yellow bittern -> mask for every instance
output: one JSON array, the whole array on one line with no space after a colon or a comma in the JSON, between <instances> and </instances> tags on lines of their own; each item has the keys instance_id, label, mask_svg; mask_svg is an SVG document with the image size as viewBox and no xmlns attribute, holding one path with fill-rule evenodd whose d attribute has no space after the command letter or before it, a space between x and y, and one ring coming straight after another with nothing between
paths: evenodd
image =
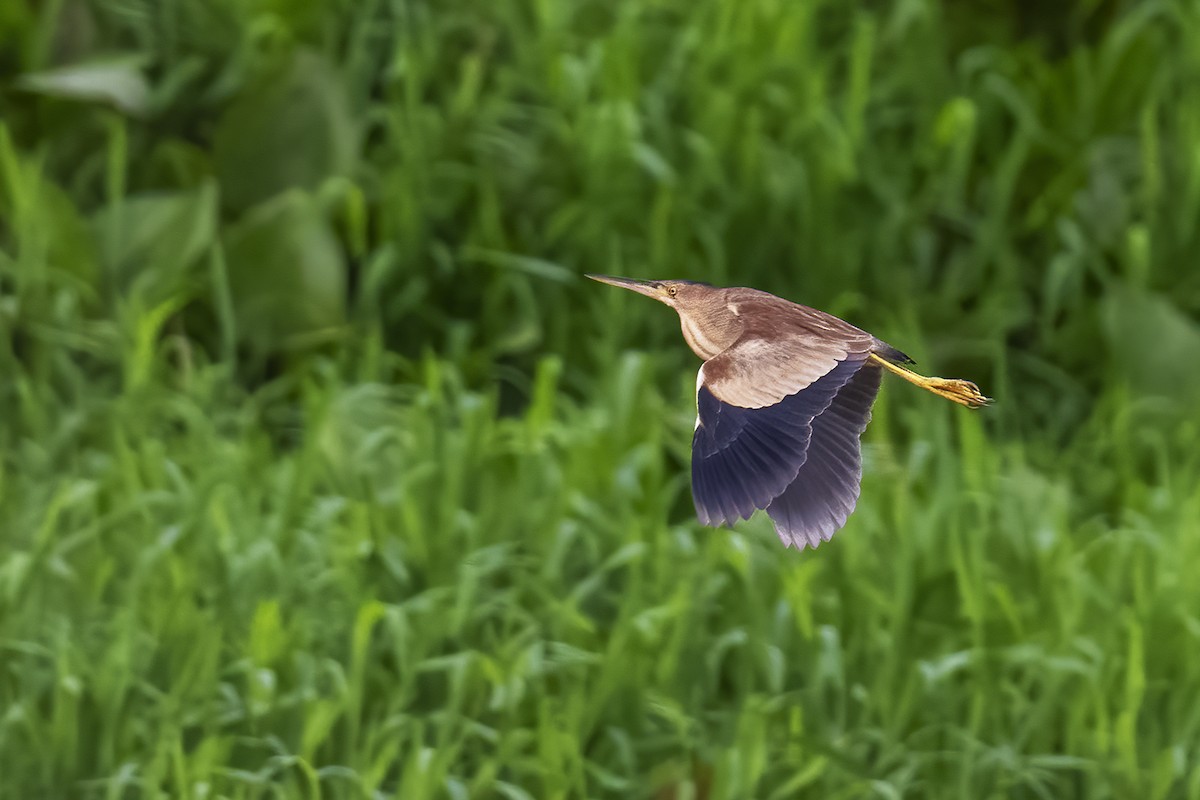
<instances>
[{"instance_id":1,"label":"yellow bittern","mask_svg":"<svg viewBox=\"0 0 1200 800\"><path fill-rule=\"evenodd\" d=\"M692 446L692 494L698 518L705 525L723 525L749 518L756 509L766 509L784 546L816 547L844 525L858 500L862 470L860 444L885 369L922 388L967 407L976 408L991 402L970 381L921 376L902 365L913 363L903 352L837 317L755 289L740 287L723 288L684 280L646 281L590 274L592 279L654 298L677 310L685 340L703 362L697 377L697 417Z\"/></svg>"}]
</instances>

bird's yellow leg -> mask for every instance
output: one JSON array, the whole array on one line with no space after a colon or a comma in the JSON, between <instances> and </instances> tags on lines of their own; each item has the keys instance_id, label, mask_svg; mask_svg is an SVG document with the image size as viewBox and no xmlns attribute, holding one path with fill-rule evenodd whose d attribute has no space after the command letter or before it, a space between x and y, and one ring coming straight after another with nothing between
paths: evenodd
<instances>
[{"instance_id":1,"label":"bird's yellow leg","mask_svg":"<svg viewBox=\"0 0 1200 800\"><path fill-rule=\"evenodd\" d=\"M972 408L979 408L990 403L991 399L983 395L975 384L969 381L957 379L947 379L936 377L926 377L891 362L877 354L872 353L870 359L881 366L911 383L956 403Z\"/></svg>"}]
</instances>

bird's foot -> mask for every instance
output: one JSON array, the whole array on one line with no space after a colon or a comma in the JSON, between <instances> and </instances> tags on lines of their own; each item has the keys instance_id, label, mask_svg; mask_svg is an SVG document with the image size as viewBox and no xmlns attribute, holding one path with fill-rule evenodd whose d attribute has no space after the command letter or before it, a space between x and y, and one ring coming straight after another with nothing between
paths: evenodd
<instances>
[{"instance_id":1,"label":"bird's foot","mask_svg":"<svg viewBox=\"0 0 1200 800\"><path fill-rule=\"evenodd\" d=\"M911 383L947 399L970 408L977 408L990 404L992 400L982 394L975 383L965 380L923 376L888 360L876 354L872 354L871 358L874 362Z\"/></svg>"},{"instance_id":2,"label":"bird's foot","mask_svg":"<svg viewBox=\"0 0 1200 800\"><path fill-rule=\"evenodd\" d=\"M990 404L992 400L982 394L977 385L970 381L958 379L947 379L932 377L924 379L928 382L924 388L942 397L970 408L979 408Z\"/></svg>"}]
</instances>

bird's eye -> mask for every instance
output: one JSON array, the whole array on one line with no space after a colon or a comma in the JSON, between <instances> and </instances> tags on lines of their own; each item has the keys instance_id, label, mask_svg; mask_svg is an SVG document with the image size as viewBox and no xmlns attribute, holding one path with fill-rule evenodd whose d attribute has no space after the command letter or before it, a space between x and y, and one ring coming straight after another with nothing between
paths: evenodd
<instances>
[{"instance_id":1,"label":"bird's eye","mask_svg":"<svg viewBox=\"0 0 1200 800\"><path fill-rule=\"evenodd\" d=\"M678 292L678 287L673 285L667 287L667 292L668 296L673 298L677 296Z\"/></svg>"}]
</instances>

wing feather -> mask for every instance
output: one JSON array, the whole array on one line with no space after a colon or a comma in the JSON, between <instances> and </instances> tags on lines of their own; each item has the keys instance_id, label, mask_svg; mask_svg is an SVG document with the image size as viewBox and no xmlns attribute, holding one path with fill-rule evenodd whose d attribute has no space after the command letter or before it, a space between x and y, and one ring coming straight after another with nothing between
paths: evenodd
<instances>
[{"instance_id":1,"label":"wing feather","mask_svg":"<svg viewBox=\"0 0 1200 800\"><path fill-rule=\"evenodd\" d=\"M808 455L814 420L828 408L840 390L863 365L863 359L840 361L827 373L802 390L787 396L780 403L758 408L745 408L718 400L707 386L707 364L702 370L697 396L698 420L693 440L692 465L692 486L697 515L704 524L723 524L750 517L756 509L765 509L796 479Z\"/></svg>"},{"instance_id":2,"label":"wing feather","mask_svg":"<svg viewBox=\"0 0 1200 800\"><path fill-rule=\"evenodd\" d=\"M733 345L704 363L704 382L715 397L725 403L745 408L761 408L774 405L810 386L847 360L861 361L880 343L873 336L835 317L767 295L768 300L755 296L741 302L742 318L746 320L741 336Z\"/></svg>"},{"instance_id":3,"label":"wing feather","mask_svg":"<svg viewBox=\"0 0 1200 800\"><path fill-rule=\"evenodd\" d=\"M791 483L766 509L785 545L816 547L843 526L856 505L860 490L862 468L860 437L871 417L871 407L879 391L882 370L869 364L860 368L839 390L827 409L814 418L806 460Z\"/></svg>"}]
</instances>

